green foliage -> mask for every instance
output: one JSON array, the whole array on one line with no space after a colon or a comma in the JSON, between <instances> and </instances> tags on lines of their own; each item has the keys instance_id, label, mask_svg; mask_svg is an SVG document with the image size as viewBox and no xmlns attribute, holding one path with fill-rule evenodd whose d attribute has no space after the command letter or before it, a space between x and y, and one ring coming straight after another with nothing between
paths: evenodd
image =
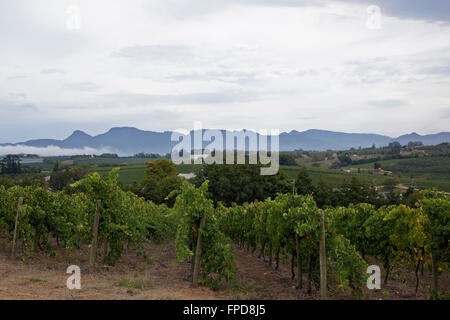
<instances>
[{"instance_id":1,"label":"green foliage","mask_svg":"<svg viewBox=\"0 0 450 320\"><path fill-rule=\"evenodd\" d=\"M445 195L434 190L426 190L421 192L422 199L418 203L422 209L423 213L425 217L423 225L423 229L426 235L427 245L431 251L433 253L440 258L443 262L448 263L450 262L449 242L450 242L450 201Z\"/></svg>"},{"instance_id":2,"label":"green foliage","mask_svg":"<svg viewBox=\"0 0 450 320\"><path fill-rule=\"evenodd\" d=\"M341 166L347 166L352 165L352 160L348 154L341 154L337 156Z\"/></svg>"},{"instance_id":3,"label":"green foliage","mask_svg":"<svg viewBox=\"0 0 450 320\"><path fill-rule=\"evenodd\" d=\"M377 205L381 203L380 197L374 187L368 183L358 179L353 176L350 180L344 183L337 193L337 205L343 206L347 206L351 204L364 203L369 203Z\"/></svg>"},{"instance_id":4,"label":"green foliage","mask_svg":"<svg viewBox=\"0 0 450 320\"><path fill-rule=\"evenodd\" d=\"M206 165L206 164L199 167L196 172L196 177L191 180L198 188L204 181L209 180L208 196L216 203L221 202L229 207L234 203L241 204L257 200L261 201L269 197L274 197L278 193L282 193L289 192L292 188L292 183L281 170L276 175L260 175L261 164L240 164L226 165L216 164Z\"/></svg>"},{"instance_id":5,"label":"green foliage","mask_svg":"<svg viewBox=\"0 0 450 320\"><path fill-rule=\"evenodd\" d=\"M295 256L296 245L295 240L295 235L299 237L301 250L300 254L303 260L311 259L312 265L311 274L315 277L319 272L317 263L321 230L321 225L319 211L311 195L303 196L294 196L290 194L279 194L273 199L268 198L263 202L258 201L240 206L234 205L229 208L219 205L220 225L222 230L242 246L246 244L254 249L258 245L262 248L268 245L277 252L282 251L290 253ZM330 283L339 287L350 287L356 294L360 295L363 282L365 278L364 271L366 264L355 247L350 241L330 227L327 231L327 245L329 264L333 267L329 268ZM327 217L327 225L332 225L332 217Z\"/></svg>"},{"instance_id":6,"label":"green foliage","mask_svg":"<svg viewBox=\"0 0 450 320\"><path fill-rule=\"evenodd\" d=\"M23 197L18 226L18 237L22 259L32 256L35 250L44 250L51 253L53 249L48 239L53 236L67 248L79 247L92 241L92 225L96 210L100 211L99 242L108 241L110 250L107 254L107 262L113 264L120 260L125 244L145 257L144 244L149 241L162 241L176 235L175 241L177 261L182 261L194 255L199 232L203 238L201 265L202 282L217 290L221 279L232 280L235 274L236 268L229 236L238 244L255 250L259 247L263 254L267 244L278 253L295 256L296 248L295 236L300 240L300 256L303 261L311 260L311 275L315 281L319 270L318 257L321 226L318 206L313 198L327 192L327 187L316 188L314 195L293 195L289 193L281 193L264 199L227 207L220 202L215 203L213 196L218 190L211 192L207 180L197 187L187 181L183 182L180 189L169 192L177 186L169 181L174 178L172 165L151 167L152 178L161 182L160 186L168 195L165 201L174 201L173 209L148 201L120 188L117 181L118 176L117 169L111 171L106 178L97 173L93 173L58 192L49 192L37 184L23 186L0 183L0 233L12 240L19 197ZM379 200L371 187L351 180L339 194L340 200L346 206L325 208L326 238L329 287L334 290L350 288L354 294L361 297L361 288L365 281L366 256L372 256L384 264L385 270L389 271L395 261L413 263L418 267L420 262L429 263L433 259L433 279L437 281L438 273L449 264L450 214L450 202L446 196L434 190L428 190L418 193L411 189L407 194L412 206L400 205L378 206L372 203ZM237 198L242 200L252 195L239 185ZM263 185L260 195L271 194L276 190ZM205 229L199 231L200 221L205 214L207 218ZM281 186L288 182L279 177L274 180ZM210 166L212 177L221 172ZM243 172L253 172L254 168L244 168ZM433 297L438 297L440 292L433 292ZM237 181L242 184L248 176ZM235 173L224 179L233 178ZM321 205L326 206L327 202L323 201Z\"/></svg>"},{"instance_id":7,"label":"green foliage","mask_svg":"<svg viewBox=\"0 0 450 320\"><path fill-rule=\"evenodd\" d=\"M295 156L291 153L280 153L279 158L279 164L282 165L293 166L297 165L295 158Z\"/></svg>"},{"instance_id":8,"label":"green foliage","mask_svg":"<svg viewBox=\"0 0 450 320\"><path fill-rule=\"evenodd\" d=\"M337 200L333 191L332 187L321 179L320 179L316 187L315 188L314 198L316 202L318 207L323 208L329 206L331 206L337 202Z\"/></svg>"},{"instance_id":9,"label":"green foliage","mask_svg":"<svg viewBox=\"0 0 450 320\"><path fill-rule=\"evenodd\" d=\"M390 268L390 263L394 257L395 249L390 237L393 235L393 230L390 226L390 221L386 218L391 208L381 207L369 216L364 223L364 228L361 232L365 232L366 242L367 244L365 252L376 257L380 261L383 263L386 270Z\"/></svg>"},{"instance_id":10,"label":"green foliage","mask_svg":"<svg viewBox=\"0 0 450 320\"><path fill-rule=\"evenodd\" d=\"M16 186L16 182L13 179L5 177L0 177L0 185L5 187L7 189L14 186L15 184Z\"/></svg>"},{"instance_id":11,"label":"green foliage","mask_svg":"<svg viewBox=\"0 0 450 320\"><path fill-rule=\"evenodd\" d=\"M331 217L331 226L337 233L341 234L353 243L358 251L362 253L363 257L366 254L369 247L369 241L364 229L366 220L374 214L375 210L374 206L366 203L360 203L356 205L351 204L347 207L341 207L328 210Z\"/></svg>"},{"instance_id":12,"label":"green foliage","mask_svg":"<svg viewBox=\"0 0 450 320\"><path fill-rule=\"evenodd\" d=\"M62 241L65 248L80 247L81 243L90 243L92 239L92 228L95 210L100 210L99 237L100 241L108 241L110 249L106 260L112 264L120 260L126 242L130 247L146 257L143 247L144 243L151 240L161 241L174 235L177 218L168 209L165 205L158 206L141 198L130 192L125 192L120 189L117 183L117 173L114 169L105 180L96 172L73 184L67 192L50 192L40 187L28 187L15 186L7 189L0 185L0 233L5 233L12 239L14 230L18 199L23 196L23 204L20 209L18 229L18 239L22 244L22 258L33 256L33 251L41 249L51 252L52 250L48 240L50 235L57 238L58 242Z\"/></svg>"},{"instance_id":13,"label":"green foliage","mask_svg":"<svg viewBox=\"0 0 450 320\"><path fill-rule=\"evenodd\" d=\"M22 168L21 164L20 157L19 155L15 155L9 154L0 160L0 173L5 174L16 173L20 173Z\"/></svg>"},{"instance_id":14,"label":"green foliage","mask_svg":"<svg viewBox=\"0 0 450 320\"><path fill-rule=\"evenodd\" d=\"M150 176L155 178L156 180L161 181L161 180L170 176L176 176L177 174L176 166L171 160L167 159L159 159L148 162L147 167L146 176Z\"/></svg>"},{"instance_id":15,"label":"green foliage","mask_svg":"<svg viewBox=\"0 0 450 320\"><path fill-rule=\"evenodd\" d=\"M366 276L364 273L368 265L357 250L350 240L339 234L328 233L326 241L327 249L327 279L329 279L329 286L335 285L338 288L342 288L349 287L354 295L359 298L362 297L362 288L366 280Z\"/></svg>"},{"instance_id":16,"label":"green foliage","mask_svg":"<svg viewBox=\"0 0 450 320\"><path fill-rule=\"evenodd\" d=\"M59 168L59 162L56 162L49 180L49 185L53 190L58 191L62 190L71 184L83 178L87 175L88 171L88 167L85 165L78 165L72 168Z\"/></svg>"},{"instance_id":17,"label":"green foliage","mask_svg":"<svg viewBox=\"0 0 450 320\"><path fill-rule=\"evenodd\" d=\"M218 213L214 208L212 200L208 199L207 195L208 189L208 181L204 182L198 189L186 180L179 191L175 191L168 197L178 194L174 206L174 211L181 216L181 220L177 232L175 243L177 260L180 262L185 260L187 256L194 256L198 237L198 232L202 233L203 241L200 264L204 283L209 284L212 288L216 286L221 279L231 280L235 274L235 263L231 245L223 233L219 230ZM207 218L205 228L200 231L200 221L205 214Z\"/></svg>"},{"instance_id":18,"label":"green foliage","mask_svg":"<svg viewBox=\"0 0 450 320\"><path fill-rule=\"evenodd\" d=\"M351 204L347 207L329 208L325 209L327 258L329 286L338 290L350 288L357 297L362 297L362 288L367 277L365 273L368 263L364 260L364 256L372 256L383 263L387 277L394 261L409 262L417 266L427 258L433 250L440 263L448 263L449 219L449 201L444 195L427 190L422 195L418 208L412 208L402 205L383 206L377 209L374 205L366 203ZM258 201L240 206L236 205L226 208L222 204L218 205L220 228L242 247L246 245L254 250L259 246L263 253L266 243L273 249L295 254L295 244L294 237L296 233L300 241L300 253L303 261L309 258L312 262L311 274L314 280L318 275L318 262L319 240L321 229L319 210L311 196L294 196L290 194L281 194L273 199L269 198L262 202Z\"/></svg>"},{"instance_id":19,"label":"green foliage","mask_svg":"<svg viewBox=\"0 0 450 320\"><path fill-rule=\"evenodd\" d=\"M314 193L315 189L312 183L312 180L309 175L308 172L307 168L303 166L298 173L295 183L296 190L298 194L305 195Z\"/></svg>"},{"instance_id":20,"label":"green foliage","mask_svg":"<svg viewBox=\"0 0 450 320\"><path fill-rule=\"evenodd\" d=\"M177 175L176 165L170 159L159 159L148 162L145 176L141 183L141 187L138 193L146 199L159 204L164 203L168 195L174 190L178 189L182 182L182 178ZM173 206L173 202L169 201L168 204Z\"/></svg>"},{"instance_id":21,"label":"green foliage","mask_svg":"<svg viewBox=\"0 0 450 320\"><path fill-rule=\"evenodd\" d=\"M94 173L72 185L72 187L85 192L91 203L98 203L97 211L100 210L99 235L99 239L107 239L110 249L107 260L111 265L120 260L124 249L124 244L128 243L129 247L137 251L146 257L143 247L143 243L149 241L150 231L152 227L152 214L154 211L149 208L150 205L143 199L130 192L125 192L121 190L117 183L117 169L111 171L107 179L103 179L98 173ZM93 210L90 216L90 221L93 222Z\"/></svg>"}]
</instances>

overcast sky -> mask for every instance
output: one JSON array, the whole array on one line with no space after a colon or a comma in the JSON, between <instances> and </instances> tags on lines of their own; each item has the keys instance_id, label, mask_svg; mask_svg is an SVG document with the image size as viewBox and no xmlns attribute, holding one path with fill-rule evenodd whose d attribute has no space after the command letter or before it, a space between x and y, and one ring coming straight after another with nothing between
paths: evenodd
<instances>
[{"instance_id":1,"label":"overcast sky","mask_svg":"<svg viewBox=\"0 0 450 320\"><path fill-rule=\"evenodd\" d=\"M450 130L450 0L317 1L295 0L140 0L92 0L0 0L0 142L17 142L34 138L64 138L77 128L93 135L101 133L115 126L134 126L141 129L159 131L181 128L191 129L194 121L202 121L204 127L233 129L238 128L294 130L321 129L349 132L367 132L396 136L414 131L423 134ZM368 5L378 5L381 10L380 28L369 19ZM80 9L81 24L78 29L76 8Z\"/></svg>"}]
</instances>

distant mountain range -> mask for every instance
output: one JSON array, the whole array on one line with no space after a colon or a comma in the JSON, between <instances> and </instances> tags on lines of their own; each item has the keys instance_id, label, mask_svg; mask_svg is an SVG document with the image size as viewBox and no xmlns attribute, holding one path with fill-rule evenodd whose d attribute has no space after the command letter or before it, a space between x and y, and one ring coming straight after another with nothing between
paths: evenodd
<instances>
[{"instance_id":1,"label":"distant mountain range","mask_svg":"<svg viewBox=\"0 0 450 320\"><path fill-rule=\"evenodd\" d=\"M140 152L166 154L171 152L172 148L177 142L171 141L172 131L158 132L146 131L131 127L115 127L105 133L93 136L79 130L74 131L69 137L63 140L49 139L39 139L31 140L19 143L8 143L0 144L0 146L16 146L21 145L44 148L51 146L56 146L65 149L82 149L87 147L98 150L108 150L123 155L132 155ZM297 131L285 132L281 133L279 139L280 151L288 151L299 149L315 151L330 150L347 150L351 148L365 147L369 147L374 144L378 147L387 146L390 142L397 141L403 145L411 141L420 141L425 145L434 145L446 142L450 142L450 132L443 132L435 134L425 135L420 135L416 133L407 134L396 138L376 134L354 133L347 133L313 129L301 132ZM243 134L245 131L241 131L237 134ZM205 141L204 146L210 143Z\"/></svg>"}]
</instances>

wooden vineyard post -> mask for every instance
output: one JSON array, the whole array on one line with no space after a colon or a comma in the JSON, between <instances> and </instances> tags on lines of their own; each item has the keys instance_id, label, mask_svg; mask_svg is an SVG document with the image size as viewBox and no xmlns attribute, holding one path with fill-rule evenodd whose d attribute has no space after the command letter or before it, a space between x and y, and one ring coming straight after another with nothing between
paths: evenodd
<instances>
[{"instance_id":1,"label":"wooden vineyard post","mask_svg":"<svg viewBox=\"0 0 450 320\"><path fill-rule=\"evenodd\" d=\"M431 290L434 296L438 294L438 262L437 255L436 253L432 251L431 253L432 263L432 277Z\"/></svg>"},{"instance_id":2,"label":"wooden vineyard post","mask_svg":"<svg viewBox=\"0 0 450 320\"><path fill-rule=\"evenodd\" d=\"M93 234L93 238L92 243L90 248L89 265L89 273L95 272L94 271L97 252L98 240L98 232L99 224L100 210L99 205L100 207L100 202L101 201L97 200L96 206L95 217L94 215Z\"/></svg>"},{"instance_id":3,"label":"wooden vineyard post","mask_svg":"<svg viewBox=\"0 0 450 320\"><path fill-rule=\"evenodd\" d=\"M18 205L16 214L15 225L14 231L12 248L11 255L12 258L15 258L16 254L16 250L17 232L20 212L20 208L23 202L23 197L19 197L18 201Z\"/></svg>"},{"instance_id":4,"label":"wooden vineyard post","mask_svg":"<svg viewBox=\"0 0 450 320\"><path fill-rule=\"evenodd\" d=\"M273 246L271 241L269 244L269 265L271 268L272 264L272 256Z\"/></svg>"},{"instance_id":5,"label":"wooden vineyard post","mask_svg":"<svg viewBox=\"0 0 450 320\"><path fill-rule=\"evenodd\" d=\"M105 263L107 259L108 251L109 244L107 239L105 238L103 242L104 247L102 248L104 249L103 256L103 262ZM128 249L129 243L127 243L127 251L129 248Z\"/></svg>"},{"instance_id":6,"label":"wooden vineyard post","mask_svg":"<svg viewBox=\"0 0 450 320\"><path fill-rule=\"evenodd\" d=\"M198 277L200 269L200 262L202 246L202 234L201 232L205 227L207 215L206 211L202 218L200 223L200 227L198 233L198 237L196 246L194 263L193 276L193 284L192 282L193 287L197 287L198 283Z\"/></svg>"},{"instance_id":7,"label":"wooden vineyard post","mask_svg":"<svg viewBox=\"0 0 450 320\"><path fill-rule=\"evenodd\" d=\"M327 277L326 256L326 242L325 244L326 234L324 216L324 214L322 210L320 210L321 229L320 246L320 289L321 299L327 299Z\"/></svg>"},{"instance_id":8,"label":"wooden vineyard post","mask_svg":"<svg viewBox=\"0 0 450 320\"><path fill-rule=\"evenodd\" d=\"M297 283L296 288L298 289L302 289L302 276L303 278L302 271L302 262L300 250L300 239L297 233L295 233L296 248L297 266Z\"/></svg>"}]
</instances>

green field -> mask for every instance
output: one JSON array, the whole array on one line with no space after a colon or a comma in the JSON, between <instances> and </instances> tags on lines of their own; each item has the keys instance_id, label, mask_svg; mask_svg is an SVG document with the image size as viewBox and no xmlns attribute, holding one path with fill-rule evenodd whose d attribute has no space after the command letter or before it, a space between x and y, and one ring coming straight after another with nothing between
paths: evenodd
<instances>
[{"instance_id":1,"label":"green field","mask_svg":"<svg viewBox=\"0 0 450 320\"><path fill-rule=\"evenodd\" d=\"M450 191L450 179L440 179L436 177L432 178L411 178L395 174L387 176L378 174L358 173L347 173L342 170L336 169L330 169L309 167L309 173L314 183L317 183L321 179L334 187L338 187L352 177L356 177L366 182L379 185L384 184L386 180L394 178L402 185L408 187L412 185L422 188L431 188L435 187L440 190L445 191ZM295 177L299 171L298 167L283 167L283 170L291 177Z\"/></svg>"},{"instance_id":2,"label":"green field","mask_svg":"<svg viewBox=\"0 0 450 320\"><path fill-rule=\"evenodd\" d=\"M395 178L403 187L415 186L421 188L436 188L440 190L450 192L450 157L446 156L423 157L400 159L380 160L378 162L383 170L393 172L389 175L384 175L373 171L373 163L353 165L340 169L329 169L325 163L311 163L307 164L310 176L315 184L322 180L333 187L338 187L347 181L352 177L356 177L368 183L379 185L384 184L388 179ZM106 176L114 167L119 167L119 181L124 184L131 184L142 181L145 174L146 164L151 159L133 158L80 158L71 160L70 158L58 158L62 165L67 165L71 166L79 164L89 165L91 172L98 171L102 176ZM49 171L53 166L53 162L57 158L47 158L43 163L37 164L27 164L23 167L33 167ZM281 166L281 168L291 180L296 177L300 168L299 166ZM197 169L198 165L189 164L177 165L178 173L188 173L193 172ZM346 172L342 169L349 169L353 172ZM358 173L358 169L362 170Z\"/></svg>"},{"instance_id":3,"label":"green field","mask_svg":"<svg viewBox=\"0 0 450 320\"><path fill-rule=\"evenodd\" d=\"M412 183L419 187L435 187L438 189L446 191L450 191L450 157L422 157L418 158L382 160L378 161L382 169L393 172L392 176L398 179L402 184L407 186ZM353 168L369 169L373 168L373 163L349 166Z\"/></svg>"},{"instance_id":4,"label":"green field","mask_svg":"<svg viewBox=\"0 0 450 320\"><path fill-rule=\"evenodd\" d=\"M74 159L73 165L82 164L84 164L92 166L96 165L100 167L105 166L117 166L140 165L144 165L152 159L136 158L82 158L78 159Z\"/></svg>"},{"instance_id":5,"label":"green field","mask_svg":"<svg viewBox=\"0 0 450 320\"><path fill-rule=\"evenodd\" d=\"M450 180L450 157L420 157L422 158L400 159L382 160L378 162L384 170L392 171L394 173L398 175L412 178L435 179L445 179ZM368 168L373 168L373 163L369 164L357 165L353 167Z\"/></svg>"},{"instance_id":6,"label":"green field","mask_svg":"<svg viewBox=\"0 0 450 320\"><path fill-rule=\"evenodd\" d=\"M146 161L145 163L132 165L118 166L98 166L91 167L91 172L99 172L102 176L106 176L113 168L118 167L120 168L118 172L119 176L119 181L125 184L132 184L135 182L141 182L144 177L146 169ZM178 173L189 173L194 171L194 165L179 165L177 167Z\"/></svg>"},{"instance_id":7,"label":"green field","mask_svg":"<svg viewBox=\"0 0 450 320\"><path fill-rule=\"evenodd\" d=\"M449 172L444 172L440 175L435 173L424 176L418 173L411 176L403 174L397 174L395 170L393 175L387 176L378 174L360 173L347 173L340 169L332 169L316 167L308 167L309 173L312 179L315 184L322 180L333 187L338 187L348 181L352 176L372 184L381 185L389 179L394 178L402 185L408 187L412 185L422 188L430 188L435 187L440 190L450 192L450 183ZM120 166L119 175L119 180L125 184L130 184L142 181L145 174L145 164ZM300 170L300 166L281 166L281 169L286 173L288 177L294 179ZM194 172L198 165L178 165L178 173L187 173ZM401 160L392 160L380 161L383 167L388 168L388 164L393 166L404 161L419 160L417 159L405 159ZM108 166L102 167L92 167L90 170L98 172L105 177L109 171L112 170L113 166ZM367 164L358 166L366 169L371 166Z\"/></svg>"},{"instance_id":8,"label":"green field","mask_svg":"<svg viewBox=\"0 0 450 320\"><path fill-rule=\"evenodd\" d=\"M119 177L119 181L125 184L132 184L135 182L141 182L145 174L145 169L146 169L145 165L135 165L133 166L117 166L121 169L118 171ZM105 177L114 167L109 166L105 167L95 167L91 168L91 172L97 172L101 175Z\"/></svg>"}]
</instances>

